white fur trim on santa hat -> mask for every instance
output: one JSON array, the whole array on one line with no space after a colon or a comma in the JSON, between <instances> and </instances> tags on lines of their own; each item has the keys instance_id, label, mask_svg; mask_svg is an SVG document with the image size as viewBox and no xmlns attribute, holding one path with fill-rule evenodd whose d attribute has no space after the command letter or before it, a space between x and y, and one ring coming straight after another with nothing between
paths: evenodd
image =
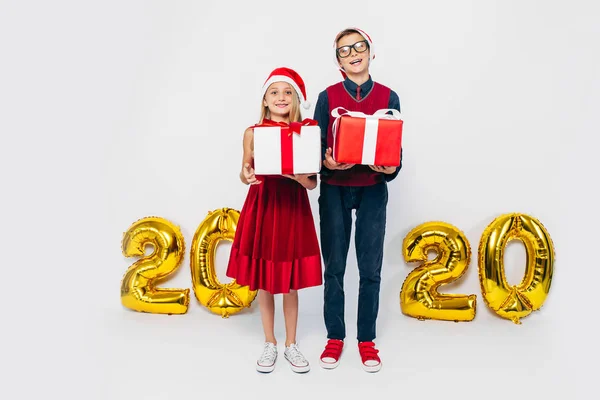
<instances>
[{"instance_id":1,"label":"white fur trim on santa hat","mask_svg":"<svg viewBox=\"0 0 600 400\"><path fill-rule=\"evenodd\" d=\"M269 86L276 82L285 82L289 84L293 87L297 94L300 100L300 102L303 108L308 109L310 108L311 104L307 101L299 87L294 80L287 76L281 75L273 75L267 80L263 86L263 90L262 94L263 98Z\"/></svg>"}]
</instances>

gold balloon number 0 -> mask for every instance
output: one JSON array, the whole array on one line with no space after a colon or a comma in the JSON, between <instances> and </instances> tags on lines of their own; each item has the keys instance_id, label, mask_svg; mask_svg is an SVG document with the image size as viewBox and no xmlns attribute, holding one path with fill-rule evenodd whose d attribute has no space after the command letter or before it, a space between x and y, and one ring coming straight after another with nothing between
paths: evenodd
<instances>
[{"instance_id":1,"label":"gold balloon number 0","mask_svg":"<svg viewBox=\"0 0 600 400\"><path fill-rule=\"evenodd\" d=\"M525 214L513 213L499 216L486 227L480 240L479 248L478 267L480 286L486 305L499 316L520 324L520 319L541 308L549 292L554 268L554 248L551 238L543 225L536 219ZM422 264L411 272L404 281L400 295L401 310L406 315L420 319L433 319L459 321L470 321L474 319L476 310L476 295L441 294L437 291L439 287L457 280L465 273L470 262L471 250L466 236L458 228L443 222L429 222L420 225L412 230L403 240L403 256L406 262L417 262ZM521 240L526 248L526 265L524 277L518 285L510 286L506 280L504 262L504 249L510 240ZM437 252L436 259L428 260L428 251Z\"/></svg>"},{"instance_id":2,"label":"gold balloon number 0","mask_svg":"<svg viewBox=\"0 0 600 400\"><path fill-rule=\"evenodd\" d=\"M122 251L125 257L142 257L129 267L121 282L121 301L124 306L135 311L168 314L183 314L187 312L189 303L189 289L176 289L156 288L156 284L165 279L178 269L183 259L185 249L183 236L179 228L167 220L159 217L146 217L136 222L123 234ZM233 282L225 284L220 283L216 275L215 264L216 247L221 240L233 241L240 212L230 208L222 208L209 213L196 230L192 244L190 265L194 292L198 301L209 310L225 318L250 306L257 292ZM145 246L151 246L155 249L152 254L145 256Z\"/></svg>"},{"instance_id":3,"label":"gold balloon number 0","mask_svg":"<svg viewBox=\"0 0 600 400\"><path fill-rule=\"evenodd\" d=\"M257 291L251 291L248 286L241 286L234 281L226 284L221 284L216 276L215 263L216 247L221 240L228 240L233 242L240 214L238 211L228 208L224 208L210 213L199 226L195 233L192 244L191 257L191 270L194 292L198 301L212 312L220 315L225 318L240 311L245 307L249 307L256 296Z\"/></svg>"}]
</instances>

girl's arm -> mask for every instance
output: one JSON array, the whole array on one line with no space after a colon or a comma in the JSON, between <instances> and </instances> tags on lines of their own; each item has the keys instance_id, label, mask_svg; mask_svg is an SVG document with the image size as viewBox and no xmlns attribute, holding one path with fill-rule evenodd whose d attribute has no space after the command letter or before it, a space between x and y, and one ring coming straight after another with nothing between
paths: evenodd
<instances>
[{"instance_id":1,"label":"girl's arm","mask_svg":"<svg viewBox=\"0 0 600 400\"><path fill-rule=\"evenodd\" d=\"M255 175L254 169L252 168L253 152L253 128L249 128L244 132L243 143L243 153L242 168L239 176L242 183L247 184L259 184L263 181L258 180Z\"/></svg>"}]
</instances>

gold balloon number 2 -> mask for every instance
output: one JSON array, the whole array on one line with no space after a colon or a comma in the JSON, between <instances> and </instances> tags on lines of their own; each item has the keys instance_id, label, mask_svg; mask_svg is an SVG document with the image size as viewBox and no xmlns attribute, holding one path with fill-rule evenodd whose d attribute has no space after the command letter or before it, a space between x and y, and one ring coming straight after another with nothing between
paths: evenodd
<instances>
[{"instance_id":1,"label":"gold balloon number 2","mask_svg":"<svg viewBox=\"0 0 600 400\"><path fill-rule=\"evenodd\" d=\"M189 301L189 289L174 289L156 288L155 286L158 281L167 277L177 270L184 256L184 245L183 236L178 228L165 219L154 217L148 217L134 223L123 236L122 245L122 252L125 257L142 257L129 267L121 282L121 301L125 307L142 312L157 313L180 314L187 312ZM154 248L153 254L145 256L145 248L150 245Z\"/></svg>"},{"instance_id":2,"label":"gold balloon number 2","mask_svg":"<svg viewBox=\"0 0 600 400\"><path fill-rule=\"evenodd\" d=\"M189 289L175 289L157 288L156 284L165 279L178 269L184 257L185 246L183 236L179 228L167 220L159 217L146 217L132 224L122 237L122 252L125 257L142 257L129 267L121 282L121 301L124 306L135 311L166 314L186 314L189 303ZM216 247L221 240L233 241L240 212L230 208L223 208L208 213L196 231L192 242L191 257L191 272L194 292L198 301L209 310L225 318L250 306L256 295L256 291L251 291L247 286L241 286L234 281L226 284L220 283L216 275L215 264ZM145 255L145 246L152 246L154 250L151 255Z\"/></svg>"},{"instance_id":3,"label":"gold balloon number 2","mask_svg":"<svg viewBox=\"0 0 600 400\"><path fill-rule=\"evenodd\" d=\"M489 224L481 237L478 252L478 267L480 286L486 305L499 316L520 324L520 319L541 308L549 292L554 268L554 249L552 241L544 226L536 219L525 214L514 213L501 215ZM406 315L420 319L433 319L457 321L470 321L474 319L476 311L476 295L441 294L437 291L439 287L457 280L465 273L470 262L471 252L469 243L464 233L452 225L442 222L428 222L418 226L408 233L403 242L403 256L406 262L418 262L422 264L411 272L404 281L400 295L401 310ZM510 286L506 280L504 262L504 249L510 240L520 240L524 244L526 251L526 265L524 277L518 285ZM428 251L437 252L436 259L428 260Z\"/></svg>"},{"instance_id":4,"label":"gold balloon number 2","mask_svg":"<svg viewBox=\"0 0 600 400\"><path fill-rule=\"evenodd\" d=\"M465 235L452 225L442 222L431 222L422 224L411 231L405 238L403 244L403 255L406 262L420 262L424 263L410 273L403 284L401 292L401 309L404 314L421 319L433 319L463 321L469 321L475 318L476 302L476 295L438 294L438 287L459 279L466 271L470 262L471 252L468 240ZM437 257L429 262L427 253L432 250L437 253Z\"/></svg>"}]
</instances>

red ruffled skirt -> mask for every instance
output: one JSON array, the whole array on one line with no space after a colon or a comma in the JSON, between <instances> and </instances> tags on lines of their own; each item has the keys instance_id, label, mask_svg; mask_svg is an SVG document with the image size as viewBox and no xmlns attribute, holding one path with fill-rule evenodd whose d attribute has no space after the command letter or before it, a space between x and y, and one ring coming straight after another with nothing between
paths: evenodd
<instances>
[{"instance_id":1,"label":"red ruffled skirt","mask_svg":"<svg viewBox=\"0 0 600 400\"><path fill-rule=\"evenodd\" d=\"M253 290L262 289L273 294L289 293L290 289L297 290L322 284L322 271L320 250L311 209L306 189L294 180L277 176L260 176L261 184L251 185L239 219L227 269L226 276L235 279L238 284L249 287Z\"/></svg>"}]
</instances>

